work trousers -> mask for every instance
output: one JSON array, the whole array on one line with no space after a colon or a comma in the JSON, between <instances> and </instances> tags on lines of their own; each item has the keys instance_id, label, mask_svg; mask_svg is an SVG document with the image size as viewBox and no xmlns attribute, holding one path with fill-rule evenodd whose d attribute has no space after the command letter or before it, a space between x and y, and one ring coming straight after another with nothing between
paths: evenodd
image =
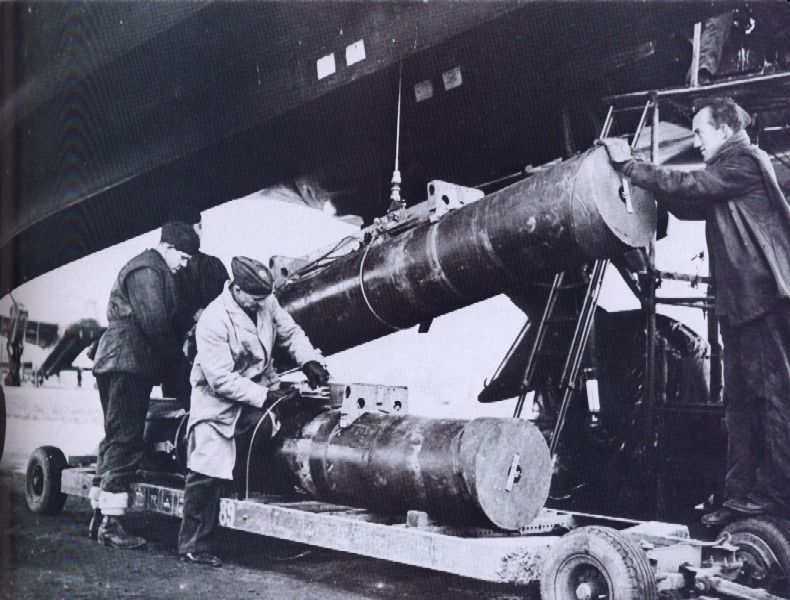
<instances>
[{"instance_id":1,"label":"work trousers","mask_svg":"<svg viewBox=\"0 0 790 600\"><path fill-rule=\"evenodd\" d=\"M736 327L731 327L726 317L722 319L721 326L724 349L724 396L728 434L727 474L725 484L726 498L751 498L759 502L773 504L779 513L790 514L790 302L781 301L770 311L758 318Z\"/></svg>"},{"instance_id":2,"label":"work trousers","mask_svg":"<svg viewBox=\"0 0 790 600\"><path fill-rule=\"evenodd\" d=\"M97 471L101 476L101 487L104 492L121 493L128 492L130 484L137 480L144 453L143 435L153 381L147 378L132 374L119 372L96 375L104 418L105 437L99 445Z\"/></svg>"},{"instance_id":3,"label":"work trousers","mask_svg":"<svg viewBox=\"0 0 790 600\"><path fill-rule=\"evenodd\" d=\"M253 433L264 414L263 410L244 405L235 426L234 439L236 446L237 460L233 470L234 481L220 479L189 470L185 482L183 514L178 543L179 553L213 552L213 542L219 514L219 501L223 488L230 488L231 484L236 484L239 496L245 498L246 462L244 458L249 450ZM264 443L268 442L274 434L273 419L267 418L258 432L258 439ZM190 435L194 437L194 430Z\"/></svg>"},{"instance_id":4,"label":"work trousers","mask_svg":"<svg viewBox=\"0 0 790 600\"><path fill-rule=\"evenodd\" d=\"M190 376L192 366L186 358L182 356L181 360L175 361L165 369L166 375L163 376L163 380L161 386L163 397L178 399L179 404L189 412L191 391Z\"/></svg>"},{"instance_id":5,"label":"work trousers","mask_svg":"<svg viewBox=\"0 0 790 600\"><path fill-rule=\"evenodd\" d=\"M189 470L186 477L184 495L183 516L178 539L178 550L179 554L206 552L214 552L213 545L219 512L219 503L223 480Z\"/></svg>"}]
</instances>

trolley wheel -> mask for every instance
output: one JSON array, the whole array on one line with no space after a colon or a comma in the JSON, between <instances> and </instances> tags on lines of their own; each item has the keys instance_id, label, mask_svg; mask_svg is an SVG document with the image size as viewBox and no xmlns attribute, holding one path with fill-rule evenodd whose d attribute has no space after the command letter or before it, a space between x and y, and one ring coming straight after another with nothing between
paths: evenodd
<instances>
[{"instance_id":1,"label":"trolley wheel","mask_svg":"<svg viewBox=\"0 0 790 600\"><path fill-rule=\"evenodd\" d=\"M44 446L36 449L32 454L28 462L26 476L26 500L28 508L34 513L46 515L56 515L60 513L66 500L67 496L61 492L61 474L67 463L64 455L60 449L52 446Z\"/></svg>"},{"instance_id":2,"label":"trolley wheel","mask_svg":"<svg viewBox=\"0 0 790 600\"><path fill-rule=\"evenodd\" d=\"M738 583L752 587L762 588L771 593L783 597L790 597L790 521L772 516L761 516L739 520L729 524L722 531L730 535L730 543L739 548L735 555L743 562L744 566L734 579Z\"/></svg>"},{"instance_id":3,"label":"trolley wheel","mask_svg":"<svg viewBox=\"0 0 790 600\"><path fill-rule=\"evenodd\" d=\"M542 600L657 600L658 593L654 574L647 557L634 541L614 530L606 527L590 526L572 530L551 547L543 563L540 588Z\"/></svg>"}]
</instances>

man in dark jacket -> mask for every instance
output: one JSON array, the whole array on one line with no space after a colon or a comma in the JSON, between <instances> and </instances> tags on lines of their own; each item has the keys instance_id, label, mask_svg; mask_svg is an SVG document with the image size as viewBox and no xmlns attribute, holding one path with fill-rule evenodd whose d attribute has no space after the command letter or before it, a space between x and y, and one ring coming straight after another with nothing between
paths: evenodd
<instances>
[{"instance_id":1,"label":"man in dark jacket","mask_svg":"<svg viewBox=\"0 0 790 600\"><path fill-rule=\"evenodd\" d=\"M182 352L181 343L175 327L177 300L174 273L185 266L190 256L198 251L199 238L188 224L174 222L163 225L160 243L130 260L121 270L111 290L107 314L108 326L99 343L93 366L104 414L105 438L100 445L98 470L101 477L101 490L98 500L99 509L104 516L97 533L99 543L121 548L138 548L146 544L144 539L126 533L118 518L126 512L129 485L135 479L143 454L143 432L152 387L162 380L163 368L177 360Z\"/></svg>"},{"instance_id":2,"label":"man in dark jacket","mask_svg":"<svg viewBox=\"0 0 790 600\"><path fill-rule=\"evenodd\" d=\"M162 383L163 396L177 398L187 410L191 391L189 380L192 359L194 358L194 328L202 310L222 292L225 283L229 278L227 269L219 258L197 251L189 259L186 266L174 274L178 298L178 305L176 313L176 327L179 338L187 344L188 351L178 362L172 365ZM190 224L198 236L202 241L202 224L200 211L190 206L181 206L170 211L170 220Z\"/></svg>"},{"instance_id":3,"label":"man in dark jacket","mask_svg":"<svg viewBox=\"0 0 790 600\"><path fill-rule=\"evenodd\" d=\"M658 201L678 218L705 220L711 273L716 285L715 311L720 319L724 350L724 396L728 434L727 472L723 508L704 516L703 524L717 527L737 514L759 514L769 511L788 516L790 506L790 210L767 155L752 145L742 128L744 112L730 99L715 99L699 111L693 119L694 145L702 152L706 165L701 171L681 172L631 160L626 140L602 140L615 167L638 185L655 193Z\"/></svg>"}]
</instances>

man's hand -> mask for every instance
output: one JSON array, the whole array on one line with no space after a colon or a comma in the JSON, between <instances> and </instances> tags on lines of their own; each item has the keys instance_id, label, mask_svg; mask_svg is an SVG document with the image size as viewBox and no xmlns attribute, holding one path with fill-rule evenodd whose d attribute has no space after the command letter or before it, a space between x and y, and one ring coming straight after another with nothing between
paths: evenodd
<instances>
[{"instance_id":1,"label":"man's hand","mask_svg":"<svg viewBox=\"0 0 790 600\"><path fill-rule=\"evenodd\" d=\"M323 386L328 384L330 378L330 374L321 364L316 361L308 361L302 365L301 369L307 379L309 386L313 389L319 386Z\"/></svg>"},{"instance_id":2,"label":"man's hand","mask_svg":"<svg viewBox=\"0 0 790 600\"><path fill-rule=\"evenodd\" d=\"M632 158L631 148L626 140L622 138L604 138L597 141L598 144L603 146L606 148L610 161L615 168L619 168L626 162Z\"/></svg>"}]
</instances>

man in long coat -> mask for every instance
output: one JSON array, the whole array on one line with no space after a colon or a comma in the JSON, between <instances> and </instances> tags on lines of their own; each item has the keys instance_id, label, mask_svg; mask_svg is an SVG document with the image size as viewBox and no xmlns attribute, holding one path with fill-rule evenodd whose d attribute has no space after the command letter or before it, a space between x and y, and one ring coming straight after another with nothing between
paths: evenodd
<instances>
[{"instance_id":1,"label":"man in long coat","mask_svg":"<svg viewBox=\"0 0 790 600\"><path fill-rule=\"evenodd\" d=\"M723 508L703 516L703 524L717 527L738 514L754 515L769 512L790 516L790 210L767 155L751 144L742 124L746 113L730 99L716 99L698 111L693 120L695 146L702 152L706 167L700 171L682 172L632 160L626 140L602 139L613 165L636 184L655 193L657 200L678 218L705 220L711 273L716 285L715 311L720 320L724 349L724 396L728 434L727 472Z\"/></svg>"},{"instance_id":2,"label":"man in long coat","mask_svg":"<svg viewBox=\"0 0 790 600\"><path fill-rule=\"evenodd\" d=\"M183 350L174 326L177 297L173 274L184 266L199 245L198 237L189 225L177 221L162 226L160 243L130 260L121 270L111 290L107 313L108 328L101 338L95 355L93 368L104 414L105 438L100 444L97 471L101 478L98 506L103 518L96 534L100 543L121 548L140 548L146 540L127 534L118 518L126 512L129 486L136 478L143 456L143 434L152 386L162 381L162 368L177 359Z\"/></svg>"},{"instance_id":3,"label":"man in long coat","mask_svg":"<svg viewBox=\"0 0 790 600\"><path fill-rule=\"evenodd\" d=\"M269 396L278 395L279 379L272 362L272 351L275 343L282 345L302 367L311 386L325 385L329 379L321 353L313 347L306 335L272 295L273 277L263 263L244 257L234 257L231 267L234 281L227 283L221 295L205 309L197 324L197 354L191 376L192 389L188 449L188 472L186 480L182 523L179 535L178 549L183 561L220 567L221 562L212 552L212 539L218 516L219 502L222 480L232 480L236 457L235 430L244 406L261 409Z\"/></svg>"}]
</instances>

